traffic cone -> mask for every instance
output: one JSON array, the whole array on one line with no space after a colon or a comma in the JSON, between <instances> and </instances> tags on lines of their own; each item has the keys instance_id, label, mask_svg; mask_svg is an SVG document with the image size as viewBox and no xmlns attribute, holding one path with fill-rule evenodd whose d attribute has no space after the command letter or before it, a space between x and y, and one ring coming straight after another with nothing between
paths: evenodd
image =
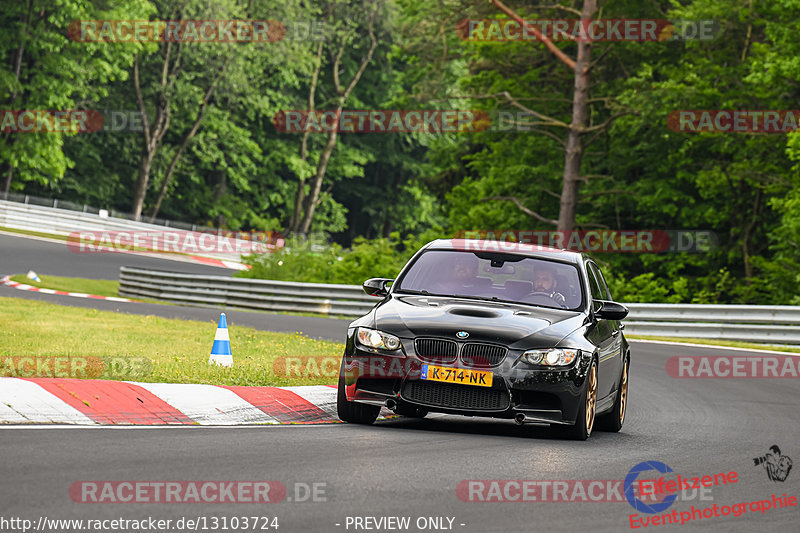
<instances>
[{"instance_id":1,"label":"traffic cone","mask_svg":"<svg viewBox=\"0 0 800 533\"><path fill-rule=\"evenodd\" d=\"M228 332L225 313L221 313L213 344L209 361L209 364L214 364L220 366L231 367L233 363L232 357L231 346Z\"/></svg>"},{"instance_id":2,"label":"traffic cone","mask_svg":"<svg viewBox=\"0 0 800 533\"><path fill-rule=\"evenodd\" d=\"M37 283L38 283L42 282L40 278L35 271L31 270L27 273L26 277L30 279Z\"/></svg>"}]
</instances>

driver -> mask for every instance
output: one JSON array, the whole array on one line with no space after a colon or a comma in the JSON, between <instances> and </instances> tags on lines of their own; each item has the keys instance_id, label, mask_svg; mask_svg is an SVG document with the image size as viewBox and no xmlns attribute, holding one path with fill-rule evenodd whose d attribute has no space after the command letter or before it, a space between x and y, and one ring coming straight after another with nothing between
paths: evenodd
<instances>
[{"instance_id":1,"label":"driver","mask_svg":"<svg viewBox=\"0 0 800 533\"><path fill-rule=\"evenodd\" d=\"M534 292L547 294L550 298L561 304L565 304L565 297L560 292L556 292L557 284L556 274L553 268L547 265L543 265L535 269L534 273L533 282Z\"/></svg>"}]
</instances>

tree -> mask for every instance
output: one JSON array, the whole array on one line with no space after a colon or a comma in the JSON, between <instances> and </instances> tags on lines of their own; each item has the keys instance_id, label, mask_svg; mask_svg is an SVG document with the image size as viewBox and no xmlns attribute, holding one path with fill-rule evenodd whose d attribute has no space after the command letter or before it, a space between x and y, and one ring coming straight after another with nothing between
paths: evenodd
<instances>
[{"instance_id":1,"label":"tree","mask_svg":"<svg viewBox=\"0 0 800 533\"><path fill-rule=\"evenodd\" d=\"M327 50L331 57L330 68L334 94L331 99L335 116L339 117L353 90L359 82L372 60L378 41L376 26L383 12L383 1L350 5L348 3L334 2L326 6L327 22L331 32L330 39L317 45L315 69L309 88L309 113L316 109L315 101L323 62L323 51ZM332 128L327 134L326 142L319 155L314 175L308 183L302 173L297 177L299 181L295 203L295 210L290 225L292 231L305 234L309 232L319 200L323 181L326 175L330 159L337 144L339 133L337 128ZM305 163L308 153L308 132L305 131L301 142L300 155L301 161ZM345 66L356 67L348 82L342 77L342 71ZM359 43L362 29L367 32L367 43ZM361 57L356 59L352 57L352 50L357 50ZM361 21L358 15L364 15L364 8L368 10Z\"/></svg>"},{"instance_id":2,"label":"tree","mask_svg":"<svg viewBox=\"0 0 800 533\"><path fill-rule=\"evenodd\" d=\"M175 168L187 145L198 131L206 109L229 65L237 54L236 45L227 43L187 43L181 40L166 39L159 43L155 54L135 57L133 68L133 83L137 105L143 119L142 148L132 200L131 210L135 220L140 218L148 188L153 161L162 146L162 142L170 127L172 110L177 94L182 88L176 86L177 80L189 78L192 86L198 85L197 77L202 77L201 94L193 104L193 120L185 131L166 172L152 214L153 218L160 207ZM158 3L158 12L164 20L200 20L211 18L210 9L219 18L247 18L252 8L252 0L244 7L232 0L211 6L200 1L194 2L185 1L176 5L171 1ZM153 117L145 103L140 74L141 61L148 63L141 68L149 70L148 98Z\"/></svg>"},{"instance_id":3,"label":"tree","mask_svg":"<svg viewBox=\"0 0 800 533\"><path fill-rule=\"evenodd\" d=\"M57 2L34 0L19 2L6 2L0 15L0 24L5 29L0 35L0 54L4 67L0 71L0 97L6 110L70 110L95 104L107 91L106 84L126 77L128 68L140 46L134 42L110 46L105 43L86 43L71 39L69 33L70 23L81 20L136 18L148 18L153 8L146 0L121 0L106 10L86 0L61 0ZM52 131L40 133L17 132L10 130L0 134L0 172L2 176L2 192L9 193L16 176L20 190L26 182L37 182L45 185L56 183L72 164L62 151L64 138L73 133Z\"/></svg>"}]
</instances>

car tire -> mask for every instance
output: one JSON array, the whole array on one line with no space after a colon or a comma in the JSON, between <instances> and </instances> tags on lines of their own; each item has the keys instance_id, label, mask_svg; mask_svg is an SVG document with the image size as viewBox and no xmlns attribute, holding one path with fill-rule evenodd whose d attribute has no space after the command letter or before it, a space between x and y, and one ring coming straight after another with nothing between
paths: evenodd
<instances>
[{"instance_id":1,"label":"car tire","mask_svg":"<svg viewBox=\"0 0 800 533\"><path fill-rule=\"evenodd\" d=\"M620 382L618 393L613 407L611 411L597 418L597 429L602 431L619 432L624 422L627 410L628 398L629 366L630 362L629 358L626 358Z\"/></svg>"},{"instance_id":2,"label":"car tire","mask_svg":"<svg viewBox=\"0 0 800 533\"><path fill-rule=\"evenodd\" d=\"M337 409L338 417L344 422L360 424L371 425L377 418L380 412L380 406L376 406L347 401L345 390L344 362L340 371L337 396Z\"/></svg>"},{"instance_id":3,"label":"car tire","mask_svg":"<svg viewBox=\"0 0 800 533\"><path fill-rule=\"evenodd\" d=\"M595 425L595 415L597 396L597 386L598 382L597 373L597 363L593 358L586 380L586 386L581 397L581 403L577 415L575 424L567 426L557 426L557 432L564 437L573 440L579 440L583 441L589 438Z\"/></svg>"}]
</instances>

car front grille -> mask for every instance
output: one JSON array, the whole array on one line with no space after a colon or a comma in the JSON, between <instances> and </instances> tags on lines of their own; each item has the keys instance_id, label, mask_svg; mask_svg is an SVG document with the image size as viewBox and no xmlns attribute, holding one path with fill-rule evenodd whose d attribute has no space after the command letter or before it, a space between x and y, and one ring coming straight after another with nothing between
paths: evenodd
<instances>
[{"instance_id":1,"label":"car front grille","mask_svg":"<svg viewBox=\"0 0 800 533\"><path fill-rule=\"evenodd\" d=\"M415 340L415 350L418 357L427 361L442 363L451 363L456 360L458 349L457 343L451 340L428 338L420 338Z\"/></svg>"},{"instance_id":2,"label":"car front grille","mask_svg":"<svg viewBox=\"0 0 800 533\"><path fill-rule=\"evenodd\" d=\"M417 380L409 380L404 385L402 391L402 397L408 401L428 406L478 411L498 411L508 409L510 401L505 386L491 388L465 385Z\"/></svg>"},{"instance_id":3,"label":"car front grille","mask_svg":"<svg viewBox=\"0 0 800 533\"><path fill-rule=\"evenodd\" d=\"M505 357L507 352L507 347L489 344L473 343L468 343L463 346L461 353L461 360L465 366L480 367L488 367L497 365L501 363Z\"/></svg>"}]
</instances>

